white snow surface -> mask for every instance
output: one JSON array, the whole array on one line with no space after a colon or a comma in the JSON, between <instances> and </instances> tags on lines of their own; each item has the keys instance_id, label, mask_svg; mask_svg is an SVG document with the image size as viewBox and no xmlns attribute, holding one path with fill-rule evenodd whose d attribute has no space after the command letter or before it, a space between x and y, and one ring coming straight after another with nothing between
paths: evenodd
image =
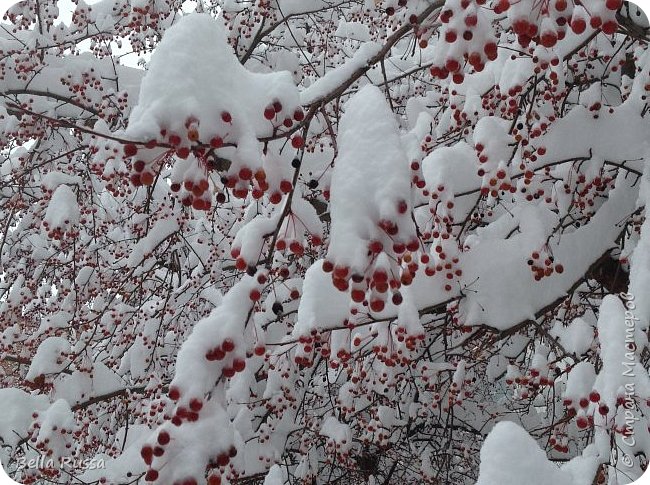
<instances>
[{"instance_id":1,"label":"white snow surface","mask_svg":"<svg viewBox=\"0 0 650 485\"><path fill-rule=\"evenodd\" d=\"M232 49L227 43L225 30L221 22L207 14L194 13L183 17L179 22L167 30L152 56L148 72L142 81L138 105L132 111L127 132L128 136L143 140L159 137L159 131L161 126L182 135L185 131L184 124L187 118L192 116L199 120L200 141L209 141L214 134L229 135L228 141L237 141L237 157L250 162L262 159L261 149L256 137L270 135L273 128L270 122L263 117L264 109L275 100L281 101L285 111L292 114L299 103L299 95L289 72L265 73L252 73L240 64ZM219 117L224 110L232 115L232 124L224 124ZM169 119L176 120L169 126Z\"/></svg>"},{"instance_id":2,"label":"white snow surface","mask_svg":"<svg viewBox=\"0 0 650 485\"><path fill-rule=\"evenodd\" d=\"M544 452L530 435L518 425L512 422L505 421L497 424L489 434L481 448L479 478L475 485L520 485L531 482L531 478L535 477L535 485L575 485L574 476L560 469L554 464L548 460Z\"/></svg>"},{"instance_id":3,"label":"white snow surface","mask_svg":"<svg viewBox=\"0 0 650 485\"><path fill-rule=\"evenodd\" d=\"M367 85L351 98L340 123L339 147L340 151L333 170L331 186L331 215L332 221L328 257L338 264L349 266L354 270L363 272L367 258L367 244L372 239L382 239L384 233L376 226L380 220L388 220L396 223L400 231L394 238L406 242L416 233L410 218L398 218L398 205L400 201L411 197L410 168L400 140L399 128L381 91L375 86ZM404 200L409 206L412 201Z\"/></svg>"},{"instance_id":4,"label":"white snow surface","mask_svg":"<svg viewBox=\"0 0 650 485\"><path fill-rule=\"evenodd\" d=\"M348 61L335 68L328 71L324 76L320 78L307 88L301 92L301 100L302 104L311 104L323 98L332 92L337 88L357 70L366 66L371 59L381 50L382 46L376 42L364 42Z\"/></svg>"}]
</instances>

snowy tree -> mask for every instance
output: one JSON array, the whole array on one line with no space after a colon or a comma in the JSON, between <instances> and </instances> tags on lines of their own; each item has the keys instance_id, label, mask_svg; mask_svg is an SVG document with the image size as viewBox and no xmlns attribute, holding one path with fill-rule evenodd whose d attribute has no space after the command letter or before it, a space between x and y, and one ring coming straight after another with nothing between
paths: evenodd
<instances>
[{"instance_id":1,"label":"snowy tree","mask_svg":"<svg viewBox=\"0 0 650 485\"><path fill-rule=\"evenodd\" d=\"M644 474L650 454L650 348L650 224L645 215L650 196L650 63L648 18L636 7L621 0L103 0L95 1L24 0L9 8L0 27L0 456L4 469L20 483L152 484L385 484L580 485L629 483Z\"/></svg>"}]
</instances>

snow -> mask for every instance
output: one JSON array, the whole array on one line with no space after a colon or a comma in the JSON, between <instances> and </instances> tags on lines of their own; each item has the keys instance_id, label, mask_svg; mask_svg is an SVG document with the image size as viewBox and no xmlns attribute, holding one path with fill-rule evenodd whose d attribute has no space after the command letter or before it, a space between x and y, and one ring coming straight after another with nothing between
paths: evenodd
<instances>
[{"instance_id":1,"label":"snow","mask_svg":"<svg viewBox=\"0 0 650 485\"><path fill-rule=\"evenodd\" d=\"M568 326L564 327L560 321L556 322L549 334L558 340L559 342L567 352L574 353L579 356L585 353L590 347L594 339L594 327L581 318L575 318Z\"/></svg>"},{"instance_id":2,"label":"snow","mask_svg":"<svg viewBox=\"0 0 650 485\"><path fill-rule=\"evenodd\" d=\"M172 218L167 218L156 221L145 237L139 240L137 244L133 248L126 263L128 267L133 268L137 267L144 259L148 258L157 247L173 234L179 230L179 225L177 220Z\"/></svg>"},{"instance_id":3,"label":"snow","mask_svg":"<svg viewBox=\"0 0 650 485\"><path fill-rule=\"evenodd\" d=\"M41 186L49 190L55 190L59 186L63 184L72 185L81 185L82 181L81 177L68 174L61 172L55 171L51 171L46 174L41 180Z\"/></svg>"},{"instance_id":4,"label":"snow","mask_svg":"<svg viewBox=\"0 0 650 485\"><path fill-rule=\"evenodd\" d=\"M386 241L388 247L391 240L381 233L377 225L380 220L390 221L397 225L399 231L394 240L408 242L415 235L412 221L408 218L399 217L398 204L403 201L410 206L410 168L402 147L397 124L381 91L376 87L369 85L362 89L349 100L345 114L340 121L339 154L333 170L331 186L331 217L332 221L328 258L339 264L351 267L353 272L364 273L368 242L373 239Z\"/></svg>"},{"instance_id":5,"label":"snow","mask_svg":"<svg viewBox=\"0 0 650 485\"><path fill-rule=\"evenodd\" d=\"M329 95L346 80L349 79L354 72L367 66L370 60L379 53L382 47L378 42L364 42L355 52L353 56L344 63L333 69L331 69L324 75L300 93L301 103L304 105L312 104Z\"/></svg>"},{"instance_id":6,"label":"snow","mask_svg":"<svg viewBox=\"0 0 650 485\"><path fill-rule=\"evenodd\" d=\"M330 276L322 270L322 260L317 260L305 273L301 299L296 323L292 332L294 336L307 335L314 329L326 330L342 326L348 314L349 296L345 293L339 291L332 285Z\"/></svg>"},{"instance_id":7,"label":"snow","mask_svg":"<svg viewBox=\"0 0 650 485\"><path fill-rule=\"evenodd\" d=\"M550 462L543 451L530 435L517 424L505 421L497 424L488 435L481 449L479 477L475 485L518 485L531 482L531 477L535 477L535 485L575 485L572 475L559 469L556 465Z\"/></svg>"},{"instance_id":8,"label":"snow","mask_svg":"<svg viewBox=\"0 0 650 485\"><path fill-rule=\"evenodd\" d=\"M650 218L648 218L648 207L650 207L650 158L645 158L645 169L638 203L636 204L640 207L646 206L646 218L641 229L640 237L631 259L630 274L629 296L628 299L633 298L634 301L628 305L634 312L634 316L639 319L636 326L640 330L644 330L650 327L650 298L641 295L646 295L650 294Z\"/></svg>"},{"instance_id":9,"label":"snow","mask_svg":"<svg viewBox=\"0 0 650 485\"><path fill-rule=\"evenodd\" d=\"M575 405L581 398L588 397L591 390L592 390L596 377L595 369L592 363L587 361L580 361L570 371L566 386L564 396L572 400Z\"/></svg>"},{"instance_id":10,"label":"snow","mask_svg":"<svg viewBox=\"0 0 650 485\"><path fill-rule=\"evenodd\" d=\"M629 360L625 357L627 350L626 341L627 327L625 319L625 308L620 300L615 295L608 295L602 300L598 320L598 337L600 344L600 354L603 362L599 377L599 389L602 397L610 404L615 403L620 387L630 380L626 365ZM630 363L635 364L636 357Z\"/></svg>"},{"instance_id":11,"label":"snow","mask_svg":"<svg viewBox=\"0 0 650 485\"><path fill-rule=\"evenodd\" d=\"M650 225L643 211L650 201L650 133L645 105L650 79L650 55L642 44L624 45L624 34L596 36L573 60L563 58L594 31L568 36L552 50L531 44L531 56L520 50L506 24L517 14L533 19L540 2L521 0L504 16L472 1L447 0L443 8L454 13L448 24L435 12L419 26L412 26L385 55L387 86L375 61L387 37L433 3L423 0L368 0L335 4L328 0L222 1L220 13L184 15L175 2L100 0L91 8L82 0L75 7L91 19L45 29L0 29L0 91L6 95L0 114L3 235L0 247L0 353L30 363L0 367L3 384L32 390L0 389L0 457L6 465L18 440L30 437L59 457L68 450L107 458L107 470L89 470L74 479L86 482L127 483L148 472L140 454L142 445L156 446L158 433L168 430L173 440L149 468L160 471L159 484L200 482L217 455L238 452L221 471L224 483L256 476L267 485L320 482L360 465L366 449L385 449L368 484L383 483L393 449L403 451L393 475L405 483L440 482L440 452L449 453L448 482L470 483L479 472L478 485L592 485L598 466L606 464L611 484L642 474L638 464L624 470L620 453L650 456L649 408L650 384L646 362L650 318ZM453 57L462 60L499 32L499 58L477 73L466 73L465 82L432 79L426 67ZM581 281L595 260L614 248L622 250L623 266L630 269L628 293L609 296ZM227 198L205 212L182 207L168 183L203 180ZM597 193L590 213L574 206L584 186L574 180L582 174L588 180L619 171L615 190ZM236 199L226 186L243 166L270 184L267 193ZM150 41L154 53L145 69L124 68L106 46L120 42L137 51ZM598 402L578 410L578 417L593 416L594 427L581 431L560 401L585 397L597 390L610 409L601 415ZM287 134L298 106L311 110L304 150L291 145ZM565 267L536 283L527 262L535 250ZM155 187L133 189L127 173L140 156L157 178ZM480 196L500 168L519 191ZM227 145L212 152L225 161L214 170L197 147L219 135ZM450 46L441 40L448 29L467 30L463 18L478 11L478 25ZM526 201L524 170L536 171L528 192L544 187L550 200ZM460 450L438 433L437 423L466 433ZM54 119L47 124L35 123L10 103L23 104ZM390 274L390 291L368 290L374 271ZM633 79L611 68L632 55L639 69ZM195 150L185 161L171 148L170 133ZM303 244L304 254L268 247L276 241ZM28 23L37 20L28 1L13 7ZM625 444L619 431L631 418L636 445ZM235 348L219 361L208 357L229 339ZM41 1L46 25L57 12L55 0ZM141 6L160 20L137 29ZM117 139L136 141L139 156L129 158ZM551 4L541 27L554 29L559 14ZM476 451L496 418L518 420L500 423L487 435L476 471ZM423 274L453 257L452 273ZM614 405L634 386L634 409ZM203 403L200 413L177 422L195 399ZM554 387L538 386L532 371L555 378ZM419 265L412 283L398 282L410 264ZM254 277L232 265L237 251ZM271 102L281 106L273 120L263 117ZM549 437L556 437L569 451L553 450ZM106 34L81 44L97 27ZM55 121L62 117L78 125L79 131ZM605 0L598 0L590 11L603 13ZM237 59L256 43L243 67ZM556 67L539 67L557 56L562 60ZM383 311L370 303L387 296ZM246 367L229 378L236 361ZM66 431L84 430L76 442ZM366 73L356 82L347 81L356 72ZM389 302L399 289L401 305ZM158 141L152 150L138 142ZM370 243L384 249L369 255ZM307 243L316 235L324 245ZM444 236L423 237L439 229ZM586 8L574 9L588 20Z\"/></svg>"},{"instance_id":12,"label":"snow","mask_svg":"<svg viewBox=\"0 0 650 485\"><path fill-rule=\"evenodd\" d=\"M338 445L337 448L340 452L344 452L350 449L353 445L352 438L352 434L349 426L340 422L333 416L328 416L323 423L320 431L321 435L325 436Z\"/></svg>"},{"instance_id":13,"label":"snow","mask_svg":"<svg viewBox=\"0 0 650 485\"><path fill-rule=\"evenodd\" d=\"M0 389L0 402L2 405L2 413L0 413L0 437L3 443L14 447L22 438L26 436L26 431L32 421L32 413L45 410L49 406L47 396L41 395L31 395L19 389L13 388Z\"/></svg>"},{"instance_id":14,"label":"snow","mask_svg":"<svg viewBox=\"0 0 650 485\"><path fill-rule=\"evenodd\" d=\"M26 379L30 381L43 374L56 374L65 368L68 364L67 354L71 351L70 344L66 338L60 337L49 337L42 341L32 360Z\"/></svg>"},{"instance_id":15,"label":"snow","mask_svg":"<svg viewBox=\"0 0 650 485\"><path fill-rule=\"evenodd\" d=\"M258 168L262 153L256 137L271 135L273 125L263 117L264 109L276 99L282 103L284 113L292 113L299 104L298 92L289 72L282 72L262 74L249 72L239 62L228 43L222 22L206 14L195 13L186 16L167 30L151 59L147 73L142 81L138 104L132 111L126 136L138 140L159 139L161 126L184 137L186 132L185 121L191 117L197 118L200 140L207 143L214 135L220 135L228 142L237 141L236 155L232 158L246 162L250 168ZM218 115L223 112L229 112L233 118L231 123L224 123Z\"/></svg>"},{"instance_id":16,"label":"snow","mask_svg":"<svg viewBox=\"0 0 650 485\"><path fill-rule=\"evenodd\" d=\"M472 290L462 304L469 324L485 323L498 329L506 329L517 323L534 317L537 310L563 296L575 281L583 275L595 260L615 245L614 241L620 235L620 229L615 224L633 211L637 191L632 185L634 181L619 177L617 187L589 223L569 234L565 234L553 248L553 253L557 262L570 260L571 264L563 274L555 274L538 282L533 281L530 270L525 263L534 250L538 250L541 240L537 231L519 234L504 240L483 241L466 253L462 261L463 273L462 286ZM540 215L534 216L535 212L544 210L528 206L528 224L540 221ZM506 264L505 261L519 260L520 264ZM501 290L505 287L511 288L507 294Z\"/></svg>"},{"instance_id":17,"label":"snow","mask_svg":"<svg viewBox=\"0 0 650 485\"><path fill-rule=\"evenodd\" d=\"M220 370L235 358L244 356L247 347L244 331L248 311L252 303L249 297L250 290L255 287L255 279L246 276L224 296L220 305L213 310L209 316L197 322L188 338L183 344L178 353L175 376L170 386L178 387L184 399L188 401L193 397L201 397L215 387L215 383L220 376ZM208 361L205 354L213 348L219 346L227 338L233 339L235 350L222 361Z\"/></svg>"},{"instance_id":18,"label":"snow","mask_svg":"<svg viewBox=\"0 0 650 485\"><path fill-rule=\"evenodd\" d=\"M80 212L76 195L68 185L62 184L57 187L54 192L50 201L44 220L48 223L51 228L58 228L65 229L73 227L78 223Z\"/></svg>"}]
</instances>

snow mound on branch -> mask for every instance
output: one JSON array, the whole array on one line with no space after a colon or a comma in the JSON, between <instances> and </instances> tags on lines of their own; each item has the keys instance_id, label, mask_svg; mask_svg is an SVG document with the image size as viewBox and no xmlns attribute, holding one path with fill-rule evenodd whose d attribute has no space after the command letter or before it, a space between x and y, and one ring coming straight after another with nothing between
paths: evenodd
<instances>
[{"instance_id":1,"label":"snow mound on branch","mask_svg":"<svg viewBox=\"0 0 650 485\"><path fill-rule=\"evenodd\" d=\"M303 293L298 310L298 318L293 330L293 336L308 335L313 329L326 330L342 326L348 314L349 308L349 297L347 293L338 291L331 283L330 276L322 270L322 260L318 260L306 271L303 287Z\"/></svg>"},{"instance_id":2,"label":"snow mound on branch","mask_svg":"<svg viewBox=\"0 0 650 485\"><path fill-rule=\"evenodd\" d=\"M146 237L143 238L134 246L127 262L128 268L135 268L141 263L143 259L152 253L154 249L158 247L164 241L179 229L179 223L174 219L164 219L156 222L152 229L149 232Z\"/></svg>"},{"instance_id":3,"label":"snow mound on branch","mask_svg":"<svg viewBox=\"0 0 650 485\"><path fill-rule=\"evenodd\" d=\"M398 207L401 201L410 205L411 182L409 165L401 143L398 125L381 91L376 86L368 85L351 98L340 123L339 140L340 153L333 170L331 186L331 239L328 258L359 271L363 269L367 260L368 241L372 239L382 239L378 225L379 221L389 221L397 226L397 234L393 237L393 241L407 242L414 237L415 232L410 217L399 217Z\"/></svg>"},{"instance_id":4,"label":"snow mound on branch","mask_svg":"<svg viewBox=\"0 0 650 485\"><path fill-rule=\"evenodd\" d=\"M530 435L522 428L513 422L499 422L489 434L484 443L480 453L481 460L478 480L476 485L520 485L531 482L533 476L535 485L574 485L574 481L572 476L558 468L548 460L544 452Z\"/></svg>"},{"instance_id":5,"label":"snow mound on branch","mask_svg":"<svg viewBox=\"0 0 650 485\"><path fill-rule=\"evenodd\" d=\"M328 95L344 83L347 79L351 78L355 71L365 67L374 56L378 54L381 49L381 44L374 42L363 43L350 59L336 68L329 71L301 93L301 99L303 104L310 104L323 98Z\"/></svg>"},{"instance_id":6,"label":"snow mound on branch","mask_svg":"<svg viewBox=\"0 0 650 485\"><path fill-rule=\"evenodd\" d=\"M76 195L68 185L59 185L54 192L50 201L44 220L48 223L49 227L56 228L65 228L72 227L78 223L80 213Z\"/></svg>"},{"instance_id":7,"label":"snow mound on branch","mask_svg":"<svg viewBox=\"0 0 650 485\"><path fill-rule=\"evenodd\" d=\"M21 390L13 388L7 388L5 389L0 389L0 403L2 403L2 413L0 413L0 438L5 445L14 446L21 440L21 437L26 435L26 431L32 420L32 413L35 411L39 412L47 408L49 404L46 396L33 396Z\"/></svg>"},{"instance_id":8,"label":"snow mound on branch","mask_svg":"<svg viewBox=\"0 0 650 485\"><path fill-rule=\"evenodd\" d=\"M214 134L229 135L228 141L236 141L238 155L245 160L261 159L261 149L257 142L257 137L271 135L274 126L262 116L265 108L275 100L279 101L287 112L292 113L299 104L299 94L289 72L265 73L252 73L241 65L227 41L225 30L221 22L206 14L189 14L168 30L152 56L148 72L142 82L138 105L134 108L130 118L127 133L130 137L143 140L158 137L161 128L181 134L186 132L184 123L190 116L200 121L198 129L201 140L209 140ZM233 121L224 124L220 118L223 111L230 113Z\"/></svg>"},{"instance_id":9,"label":"snow mound on branch","mask_svg":"<svg viewBox=\"0 0 650 485\"><path fill-rule=\"evenodd\" d=\"M577 355L581 355L589 349L594 339L594 327L581 318L575 318L568 326L564 327L560 321L556 322L551 331L550 335L558 339L564 348L569 352Z\"/></svg>"},{"instance_id":10,"label":"snow mound on branch","mask_svg":"<svg viewBox=\"0 0 650 485\"><path fill-rule=\"evenodd\" d=\"M67 339L60 337L49 337L40 344L36 353L33 359L26 377L27 380L32 380L40 375L50 373L54 374L59 372L65 368L68 364L67 355L70 351L70 345Z\"/></svg>"},{"instance_id":11,"label":"snow mound on branch","mask_svg":"<svg viewBox=\"0 0 650 485\"><path fill-rule=\"evenodd\" d=\"M589 222L570 234L564 234L560 241L549 243L556 261L570 262L563 272L535 283L525 263L532 251L538 249L549 227L543 220L543 214L549 212L533 206L526 206L525 217L519 219L521 233L504 240L482 240L466 253L463 263L463 284L471 289L462 305L468 326L483 323L500 330L507 329L526 319L534 317L536 310L543 307L543 302L551 302L564 296L571 286L585 274L592 263L614 245L620 231L618 223L633 211L638 192L631 181L619 176L615 189L611 191L608 199ZM503 293L504 286L511 289L507 294ZM505 263L518 260L525 264Z\"/></svg>"}]
</instances>

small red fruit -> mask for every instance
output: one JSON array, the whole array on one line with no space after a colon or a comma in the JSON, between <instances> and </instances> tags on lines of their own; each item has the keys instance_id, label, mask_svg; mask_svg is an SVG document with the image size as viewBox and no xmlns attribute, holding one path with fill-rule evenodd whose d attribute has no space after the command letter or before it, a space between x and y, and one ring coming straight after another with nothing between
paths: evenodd
<instances>
[{"instance_id":1,"label":"small red fruit","mask_svg":"<svg viewBox=\"0 0 650 485\"><path fill-rule=\"evenodd\" d=\"M267 106L264 111L264 118L270 121L274 119L276 115L276 113L273 107L274 106Z\"/></svg>"},{"instance_id":2,"label":"small red fruit","mask_svg":"<svg viewBox=\"0 0 650 485\"><path fill-rule=\"evenodd\" d=\"M154 175L150 172L143 172L140 176L141 183L148 186L152 185L154 182Z\"/></svg>"},{"instance_id":3,"label":"small red fruit","mask_svg":"<svg viewBox=\"0 0 650 485\"><path fill-rule=\"evenodd\" d=\"M181 141L182 141L180 136L176 134L170 134L168 140L170 145L175 146L176 146L180 145Z\"/></svg>"},{"instance_id":4,"label":"small red fruit","mask_svg":"<svg viewBox=\"0 0 650 485\"><path fill-rule=\"evenodd\" d=\"M603 33L607 35L611 35L615 34L618 29L618 22L614 20L611 20L604 22L601 28Z\"/></svg>"},{"instance_id":5,"label":"small red fruit","mask_svg":"<svg viewBox=\"0 0 650 485\"><path fill-rule=\"evenodd\" d=\"M137 145L133 144L129 143L129 144L124 145L124 153L126 157L131 157L136 155L138 151Z\"/></svg>"},{"instance_id":6,"label":"small red fruit","mask_svg":"<svg viewBox=\"0 0 650 485\"><path fill-rule=\"evenodd\" d=\"M153 469L149 469L151 470L148 470L145 476L145 481L147 481L152 482L157 480L159 475L158 471Z\"/></svg>"},{"instance_id":7,"label":"small red fruit","mask_svg":"<svg viewBox=\"0 0 650 485\"><path fill-rule=\"evenodd\" d=\"M140 451L141 456L147 465L150 465L153 459L153 450L151 446L146 445L141 448L141 453Z\"/></svg>"},{"instance_id":8,"label":"small red fruit","mask_svg":"<svg viewBox=\"0 0 650 485\"><path fill-rule=\"evenodd\" d=\"M384 310L385 305L384 301L379 299L375 299L370 302L370 307L372 311L378 313Z\"/></svg>"},{"instance_id":9,"label":"small red fruit","mask_svg":"<svg viewBox=\"0 0 650 485\"><path fill-rule=\"evenodd\" d=\"M198 413L202 408L203 407L203 403L200 399L196 398L192 398L190 401L189 406L191 410Z\"/></svg>"},{"instance_id":10,"label":"small red fruit","mask_svg":"<svg viewBox=\"0 0 650 485\"><path fill-rule=\"evenodd\" d=\"M574 33L579 35L580 34L584 33L586 29L586 21L582 18L574 18L571 23L571 27Z\"/></svg>"},{"instance_id":11,"label":"small red fruit","mask_svg":"<svg viewBox=\"0 0 650 485\"><path fill-rule=\"evenodd\" d=\"M241 372L245 369L246 363L244 359L238 358L233 360L233 368L235 372Z\"/></svg>"},{"instance_id":12,"label":"small red fruit","mask_svg":"<svg viewBox=\"0 0 650 485\"><path fill-rule=\"evenodd\" d=\"M136 160L138 161L134 162L133 167L134 170L139 173L143 171L145 167L145 162L142 160Z\"/></svg>"},{"instance_id":13,"label":"small red fruit","mask_svg":"<svg viewBox=\"0 0 650 485\"><path fill-rule=\"evenodd\" d=\"M161 431L158 436L157 439L158 443L163 446L167 445L170 441L170 436L168 432L166 431Z\"/></svg>"}]
</instances>

